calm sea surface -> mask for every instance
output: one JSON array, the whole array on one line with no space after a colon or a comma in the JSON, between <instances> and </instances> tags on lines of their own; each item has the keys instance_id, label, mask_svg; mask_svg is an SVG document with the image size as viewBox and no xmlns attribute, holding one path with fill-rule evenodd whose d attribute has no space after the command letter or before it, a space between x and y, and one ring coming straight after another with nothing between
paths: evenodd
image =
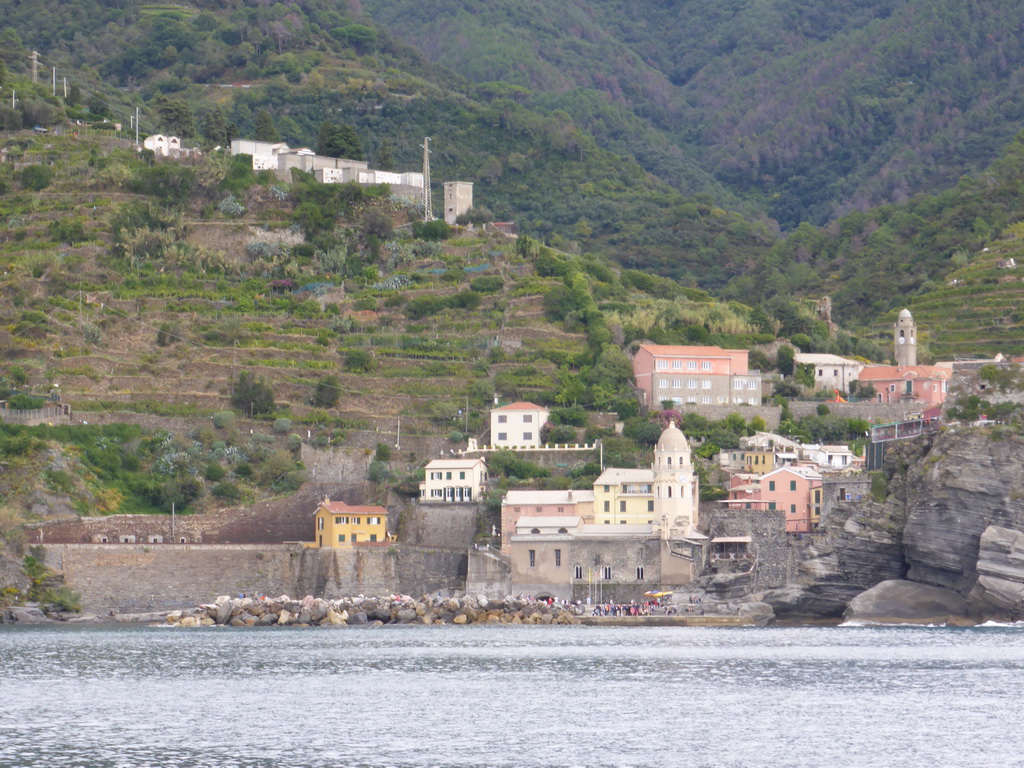
<instances>
[{"instance_id":1,"label":"calm sea surface","mask_svg":"<svg viewBox=\"0 0 1024 768\"><path fill-rule=\"evenodd\" d=\"M1024 766L1024 628L782 628L752 629L535 627L481 627L334 628L330 629L0 628L0 766L52 768L140 768L174 766L205 768L388 766L875 766Z\"/></svg>"}]
</instances>

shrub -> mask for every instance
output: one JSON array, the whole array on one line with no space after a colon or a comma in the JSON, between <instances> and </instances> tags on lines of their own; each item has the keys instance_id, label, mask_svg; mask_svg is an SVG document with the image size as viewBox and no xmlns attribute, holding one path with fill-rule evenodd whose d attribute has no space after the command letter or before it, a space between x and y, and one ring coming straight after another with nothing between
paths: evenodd
<instances>
[{"instance_id":1,"label":"shrub","mask_svg":"<svg viewBox=\"0 0 1024 768\"><path fill-rule=\"evenodd\" d=\"M470 283L470 289L479 293L493 293L501 290L504 284L503 278L499 275L485 275L473 279Z\"/></svg>"},{"instance_id":2,"label":"shrub","mask_svg":"<svg viewBox=\"0 0 1024 768\"><path fill-rule=\"evenodd\" d=\"M391 460L391 448L387 443L378 442L376 446L376 452L375 450L374 460L380 462L386 462Z\"/></svg>"},{"instance_id":3,"label":"shrub","mask_svg":"<svg viewBox=\"0 0 1024 768\"><path fill-rule=\"evenodd\" d=\"M165 322L160 325L156 339L158 346L163 347L169 346L182 340L181 335L181 328L177 323L169 322Z\"/></svg>"},{"instance_id":4,"label":"shrub","mask_svg":"<svg viewBox=\"0 0 1024 768\"><path fill-rule=\"evenodd\" d=\"M242 462L234 466L233 471L236 476L240 478L251 478L253 474L253 467L247 462Z\"/></svg>"},{"instance_id":5,"label":"shrub","mask_svg":"<svg viewBox=\"0 0 1024 768\"><path fill-rule=\"evenodd\" d=\"M231 395L231 404L251 416L270 413L275 408L273 391L270 385L261 377L242 371Z\"/></svg>"},{"instance_id":6,"label":"shrub","mask_svg":"<svg viewBox=\"0 0 1024 768\"><path fill-rule=\"evenodd\" d=\"M65 585L60 587L47 589L41 597L41 602L49 604L64 612L73 612L77 613L81 611L81 595Z\"/></svg>"},{"instance_id":7,"label":"shrub","mask_svg":"<svg viewBox=\"0 0 1024 768\"><path fill-rule=\"evenodd\" d=\"M571 444L576 442L577 438L576 428L565 425L556 425L549 429L544 439L545 443L556 444Z\"/></svg>"},{"instance_id":8,"label":"shrub","mask_svg":"<svg viewBox=\"0 0 1024 768\"><path fill-rule=\"evenodd\" d=\"M448 440L453 443L459 443L463 441L465 437L460 431L454 430L448 434Z\"/></svg>"},{"instance_id":9,"label":"shrub","mask_svg":"<svg viewBox=\"0 0 1024 768\"><path fill-rule=\"evenodd\" d=\"M230 411L224 411L214 414L213 419L214 426L219 429L226 429L234 427L236 422L236 416L234 412Z\"/></svg>"},{"instance_id":10,"label":"shrub","mask_svg":"<svg viewBox=\"0 0 1024 768\"><path fill-rule=\"evenodd\" d=\"M344 367L346 371L355 372L370 372L373 368L373 359L369 351L363 350L352 350L347 353L345 360Z\"/></svg>"},{"instance_id":11,"label":"shrub","mask_svg":"<svg viewBox=\"0 0 1024 768\"><path fill-rule=\"evenodd\" d=\"M376 484L384 482L390 477L390 473L386 464L379 461L375 461L370 464L368 472L368 479L372 482Z\"/></svg>"},{"instance_id":12,"label":"shrub","mask_svg":"<svg viewBox=\"0 0 1024 768\"><path fill-rule=\"evenodd\" d=\"M291 419L285 418L279 418L274 421L272 427L274 434L286 434L292 430L292 423Z\"/></svg>"},{"instance_id":13,"label":"shrub","mask_svg":"<svg viewBox=\"0 0 1024 768\"><path fill-rule=\"evenodd\" d=\"M414 237L420 239L434 241L447 240L451 233L451 227L443 220L435 220L428 222L415 221L412 225L412 232Z\"/></svg>"},{"instance_id":14,"label":"shrub","mask_svg":"<svg viewBox=\"0 0 1024 768\"><path fill-rule=\"evenodd\" d=\"M228 481L217 483L212 490L212 494L216 497L229 500L236 500L241 498L242 494L241 489L234 483Z\"/></svg>"},{"instance_id":15,"label":"shrub","mask_svg":"<svg viewBox=\"0 0 1024 768\"><path fill-rule=\"evenodd\" d=\"M589 423L588 415L585 409L581 406L573 406L571 407L553 409L550 414L550 419L553 424L558 425L568 425L578 427L586 427Z\"/></svg>"},{"instance_id":16,"label":"shrub","mask_svg":"<svg viewBox=\"0 0 1024 768\"><path fill-rule=\"evenodd\" d=\"M335 375L327 375L322 377L315 385L311 403L318 408L330 408L336 405L340 395L340 381Z\"/></svg>"},{"instance_id":17,"label":"shrub","mask_svg":"<svg viewBox=\"0 0 1024 768\"><path fill-rule=\"evenodd\" d=\"M21 393L12 396L7 403L12 410L36 410L42 408L45 404L45 399L41 397L37 397Z\"/></svg>"},{"instance_id":18,"label":"shrub","mask_svg":"<svg viewBox=\"0 0 1024 768\"><path fill-rule=\"evenodd\" d=\"M205 472L205 478L210 481L216 482L224 478L226 474L226 470L217 462L210 462L207 466Z\"/></svg>"},{"instance_id":19,"label":"shrub","mask_svg":"<svg viewBox=\"0 0 1024 768\"><path fill-rule=\"evenodd\" d=\"M53 177L53 171L50 167L41 165L29 165L20 170L19 179L23 187L28 190L35 191L39 191L49 186Z\"/></svg>"}]
</instances>

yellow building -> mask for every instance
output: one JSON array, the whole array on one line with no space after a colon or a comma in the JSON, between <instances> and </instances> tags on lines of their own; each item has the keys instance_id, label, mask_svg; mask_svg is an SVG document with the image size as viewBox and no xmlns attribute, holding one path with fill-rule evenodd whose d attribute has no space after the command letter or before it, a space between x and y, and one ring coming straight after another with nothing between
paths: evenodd
<instances>
[{"instance_id":1,"label":"yellow building","mask_svg":"<svg viewBox=\"0 0 1024 768\"><path fill-rule=\"evenodd\" d=\"M594 492L593 522L597 524L652 525L656 521L654 507L654 471L649 469L608 468L598 477L593 486Z\"/></svg>"},{"instance_id":2,"label":"yellow building","mask_svg":"<svg viewBox=\"0 0 1024 768\"><path fill-rule=\"evenodd\" d=\"M747 450L743 452L744 470L748 474L763 475L773 471L778 468L777 457L774 450Z\"/></svg>"},{"instance_id":3,"label":"yellow building","mask_svg":"<svg viewBox=\"0 0 1024 768\"><path fill-rule=\"evenodd\" d=\"M341 502L332 502L325 498L318 506L314 518L315 533L313 547L336 548L347 548L364 544L383 543L389 540L387 529L387 510L379 506L351 506Z\"/></svg>"}]
</instances>

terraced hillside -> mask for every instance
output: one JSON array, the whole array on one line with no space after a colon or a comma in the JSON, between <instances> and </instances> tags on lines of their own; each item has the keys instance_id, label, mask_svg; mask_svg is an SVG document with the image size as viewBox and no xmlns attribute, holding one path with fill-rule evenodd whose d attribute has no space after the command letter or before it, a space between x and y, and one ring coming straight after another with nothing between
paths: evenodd
<instances>
[{"instance_id":1,"label":"terraced hillside","mask_svg":"<svg viewBox=\"0 0 1024 768\"><path fill-rule=\"evenodd\" d=\"M909 306L919 326L927 330L925 338L930 356L936 360L947 360L959 357L991 357L1000 352L1005 356L1024 355L1024 244L1020 239L1024 231L1024 225L1018 224L1008 228L1001 237L970 257L962 251L953 258L962 264L948 274L944 285L914 298Z\"/></svg>"}]
</instances>

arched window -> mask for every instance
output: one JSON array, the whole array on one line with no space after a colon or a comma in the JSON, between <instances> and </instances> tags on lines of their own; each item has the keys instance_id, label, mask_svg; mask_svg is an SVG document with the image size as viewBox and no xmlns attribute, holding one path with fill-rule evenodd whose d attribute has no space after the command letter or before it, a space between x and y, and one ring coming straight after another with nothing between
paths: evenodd
<instances>
[{"instance_id":1,"label":"arched window","mask_svg":"<svg viewBox=\"0 0 1024 768\"><path fill-rule=\"evenodd\" d=\"M670 455L667 459L668 466L671 466L672 464L672 458Z\"/></svg>"},{"instance_id":2,"label":"arched window","mask_svg":"<svg viewBox=\"0 0 1024 768\"><path fill-rule=\"evenodd\" d=\"M672 498L673 494L672 493L672 486L668 486L667 492L667 496L668 498Z\"/></svg>"}]
</instances>

